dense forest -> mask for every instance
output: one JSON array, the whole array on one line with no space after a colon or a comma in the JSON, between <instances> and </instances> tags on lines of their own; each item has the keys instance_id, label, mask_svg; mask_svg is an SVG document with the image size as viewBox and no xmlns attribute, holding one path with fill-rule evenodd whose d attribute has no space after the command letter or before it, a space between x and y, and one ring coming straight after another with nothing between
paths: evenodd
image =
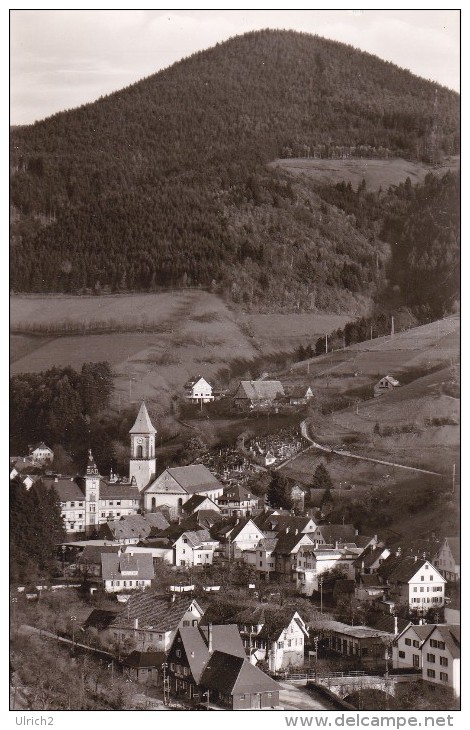
<instances>
[{"instance_id":1,"label":"dense forest","mask_svg":"<svg viewBox=\"0 0 470 730\"><path fill-rule=\"evenodd\" d=\"M28 446L36 441L45 441L50 445L61 444L64 448L73 450L79 455L90 447L90 440L95 433L98 414L109 405L109 400L114 387L111 369L107 363L85 363L79 372L71 368L53 368L47 371L38 373L25 373L10 378L10 433L12 434L11 453L27 454Z\"/></svg>"},{"instance_id":2,"label":"dense forest","mask_svg":"<svg viewBox=\"0 0 470 730\"><path fill-rule=\"evenodd\" d=\"M408 292L415 282L406 278L402 254L412 231L405 223L409 206L392 212L384 225L384 206L381 200L347 216L329 192L318 190L313 182L265 166L271 159L295 155L329 157L401 157L435 163L444 155L459 153L459 95L344 44L290 31L261 31L240 36L190 57L157 74L94 103L11 132L11 274L13 291L51 292L155 290L161 287L205 286L247 306L265 305L303 309L351 310L355 304L375 299L390 277L387 267L392 246L392 266L402 266L395 285ZM436 220L432 254L421 266L429 267L444 256L442 221ZM421 220L433 210L417 199ZM456 282L449 276L449 289Z\"/></svg>"}]
</instances>

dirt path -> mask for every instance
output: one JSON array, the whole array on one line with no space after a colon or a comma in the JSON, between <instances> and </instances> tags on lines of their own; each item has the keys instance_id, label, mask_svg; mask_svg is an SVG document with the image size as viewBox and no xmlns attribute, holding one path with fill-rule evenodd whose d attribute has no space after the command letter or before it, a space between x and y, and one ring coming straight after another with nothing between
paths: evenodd
<instances>
[{"instance_id":1,"label":"dirt path","mask_svg":"<svg viewBox=\"0 0 470 730\"><path fill-rule=\"evenodd\" d=\"M314 441L308 434L308 425L307 421L302 421L300 426L302 436L306 439L311 442L312 445L305 450L315 448L328 453L355 459L394 467L404 469L415 472L436 476L442 476L442 474L435 472L415 467L413 467L383 460L375 459L358 455L345 450L337 450L326 447Z\"/></svg>"}]
</instances>

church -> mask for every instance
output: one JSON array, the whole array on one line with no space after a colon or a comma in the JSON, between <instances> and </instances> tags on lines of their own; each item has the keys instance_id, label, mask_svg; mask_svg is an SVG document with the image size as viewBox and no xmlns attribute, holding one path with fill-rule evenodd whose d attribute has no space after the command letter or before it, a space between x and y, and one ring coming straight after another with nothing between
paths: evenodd
<instances>
[{"instance_id":1,"label":"church","mask_svg":"<svg viewBox=\"0 0 470 730\"><path fill-rule=\"evenodd\" d=\"M128 481L119 480L112 472L109 479L104 479L100 474L90 449L85 475L76 477L55 476L43 478L45 485L55 489L61 503L61 511L67 533L79 533L92 534L101 524L133 514L151 512L164 507L175 521L180 516L184 504L195 494L209 497L215 502L223 491L223 486L207 468L200 464L166 469L156 478L157 468L155 450L156 429L151 421L146 405L142 402L136 420L129 433L131 450Z\"/></svg>"}]
</instances>

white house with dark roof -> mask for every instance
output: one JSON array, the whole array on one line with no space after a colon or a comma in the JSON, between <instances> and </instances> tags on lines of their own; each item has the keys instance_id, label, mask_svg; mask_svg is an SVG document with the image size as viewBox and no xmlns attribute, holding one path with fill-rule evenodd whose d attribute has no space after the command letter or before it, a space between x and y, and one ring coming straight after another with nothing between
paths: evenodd
<instances>
[{"instance_id":1,"label":"white house with dark roof","mask_svg":"<svg viewBox=\"0 0 470 730\"><path fill-rule=\"evenodd\" d=\"M399 556L391 554L378 569L378 575L384 584L389 598L396 602L407 605L419 613L424 613L431 608L435 608L443 606L445 602L445 587L446 581L440 573L427 559L414 556Z\"/></svg>"},{"instance_id":2,"label":"white house with dark roof","mask_svg":"<svg viewBox=\"0 0 470 730\"><path fill-rule=\"evenodd\" d=\"M240 517L246 517L251 515L258 505L258 497L243 486L239 484L235 484L224 488L223 494L218 499L218 504L224 515Z\"/></svg>"},{"instance_id":3,"label":"white house with dark roof","mask_svg":"<svg viewBox=\"0 0 470 730\"><path fill-rule=\"evenodd\" d=\"M397 635L393 642L392 653L393 668L402 670L408 668L416 670L422 670L423 665L422 660L422 646L425 640L433 630L433 625L427 624L421 624L419 625L410 625Z\"/></svg>"},{"instance_id":4,"label":"white house with dark roof","mask_svg":"<svg viewBox=\"0 0 470 730\"><path fill-rule=\"evenodd\" d=\"M174 565L189 567L196 565L211 565L213 561L214 550L218 548L219 542L212 538L208 530L201 530L191 531L189 530L182 533L178 539L173 543L174 553Z\"/></svg>"},{"instance_id":5,"label":"white house with dark roof","mask_svg":"<svg viewBox=\"0 0 470 730\"><path fill-rule=\"evenodd\" d=\"M226 553L234 558L242 558L244 551L253 551L257 546L260 540L264 539L264 534L252 519L248 518L240 521L237 517L237 522L225 533L226 541Z\"/></svg>"},{"instance_id":6,"label":"white house with dark roof","mask_svg":"<svg viewBox=\"0 0 470 730\"><path fill-rule=\"evenodd\" d=\"M184 595L157 595L146 592L131 595L125 607L114 618L103 633L103 637L123 643L127 641L142 651L153 650L168 652L177 630L198 625L204 613L203 609L192 596Z\"/></svg>"},{"instance_id":7,"label":"white house with dark roof","mask_svg":"<svg viewBox=\"0 0 470 730\"><path fill-rule=\"evenodd\" d=\"M144 490L144 509L149 512L160 506L165 505L169 507L175 517L181 514L183 505L195 494L208 497L213 501L217 502L218 498L223 492L223 486L213 474L202 464L195 464L187 466L168 468Z\"/></svg>"},{"instance_id":8,"label":"white house with dark roof","mask_svg":"<svg viewBox=\"0 0 470 730\"><path fill-rule=\"evenodd\" d=\"M447 581L453 582L460 581L460 539L457 537L445 537L443 542L440 547L438 552L433 560L433 564Z\"/></svg>"},{"instance_id":9,"label":"white house with dark roof","mask_svg":"<svg viewBox=\"0 0 470 730\"><path fill-rule=\"evenodd\" d=\"M152 556L145 553L127 554L101 553L101 576L105 592L110 593L117 593L143 589L150 586L151 582L154 577L154 570Z\"/></svg>"},{"instance_id":10,"label":"white house with dark roof","mask_svg":"<svg viewBox=\"0 0 470 730\"><path fill-rule=\"evenodd\" d=\"M53 461L54 455L54 451L43 442L39 442L29 447L29 456L37 462L41 464L45 464Z\"/></svg>"},{"instance_id":11,"label":"white house with dark roof","mask_svg":"<svg viewBox=\"0 0 470 730\"><path fill-rule=\"evenodd\" d=\"M461 634L459 625L434 625L431 631L424 641L421 648L422 660L423 680L446 687L451 688L455 696L460 697L460 654Z\"/></svg>"},{"instance_id":12,"label":"white house with dark roof","mask_svg":"<svg viewBox=\"0 0 470 730\"><path fill-rule=\"evenodd\" d=\"M341 572L344 578L352 580L355 576L355 569L354 564L358 554L346 548L339 548L317 547L313 544L309 545L302 545L296 555L295 564L296 582L297 588L302 595L311 596L313 592L319 590L319 581L323 575L329 571L334 569Z\"/></svg>"},{"instance_id":13,"label":"white house with dark roof","mask_svg":"<svg viewBox=\"0 0 470 730\"><path fill-rule=\"evenodd\" d=\"M195 403L207 403L214 400L213 389L212 385L204 378L199 375L189 379L184 385L185 395L187 399Z\"/></svg>"}]
</instances>

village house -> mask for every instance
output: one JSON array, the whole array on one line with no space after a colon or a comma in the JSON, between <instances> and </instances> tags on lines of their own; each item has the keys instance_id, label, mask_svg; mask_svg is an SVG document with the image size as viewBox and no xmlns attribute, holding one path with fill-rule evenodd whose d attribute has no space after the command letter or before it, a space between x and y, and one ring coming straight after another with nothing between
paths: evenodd
<instances>
[{"instance_id":1,"label":"village house","mask_svg":"<svg viewBox=\"0 0 470 730\"><path fill-rule=\"evenodd\" d=\"M365 549L363 553L357 558L355 563L356 575L371 575L376 573L384 561L389 557L391 553L389 549L385 547L381 547L377 545L371 545Z\"/></svg>"},{"instance_id":2,"label":"village house","mask_svg":"<svg viewBox=\"0 0 470 730\"><path fill-rule=\"evenodd\" d=\"M275 536L280 532L285 531L288 527L291 532L296 530L300 533L307 534L313 534L317 527L314 519L308 516L294 516L291 512L287 512L280 510L261 513L253 519L266 535L271 537Z\"/></svg>"},{"instance_id":3,"label":"village house","mask_svg":"<svg viewBox=\"0 0 470 730\"><path fill-rule=\"evenodd\" d=\"M379 381L374 387L374 397L379 396L400 386L400 382L393 377L388 375L379 380Z\"/></svg>"},{"instance_id":4,"label":"village house","mask_svg":"<svg viewBox=\"0 0 470 730\"><path fill-rule=\"evenodd\" d=\"M394 640L392 648L392 654L393 668L402 670L407 668L421 671L423 666L422 659L422 645L425 640L433 630L433 624L423 624L417 625L411 624L398 634Z\"/></svg>"},{"instance_id":5,"label":"village house","mask_svg":"<svg viewBox=\"0 0 470 730\"><path fill-rule=\"evenodd\" d=\"M183 505L195 494L205 496L216 502L223 492L223 486L213 474L202 464L195 464L187 466L168 468L144 490L144 509L149 512L165 505L170 509L173 517L178 517L182 512Z\"/></svg>"},{"instance_id":6,"label":"village house","mask_svg":"<svg viewBox=\"0 0 470 730\"><path fill-rule=\"evenodd\" d=\"M259 542L265 535L251 518L246 518L244 521L237 518L235 524L227 526L223 531L225 539L225 552L228 557L235 559L242 558L244 551L253 551L257 546Z\"/></svg>"},{"instance_id":7,"label":"village house","mask_svg":"<svg viewBox=\"0 0 470 730\"><path fill-rule=\"evenodd\" d=\"M164 530L170 525L163 514L159 512L144 515L136 514L126 516L114 521L107 522L99 526L98 534L101 539L113 542L122 545L135 545L142 540L150 536L153 531Z\"/></svg>"},{"instance_id":8,"label":"village house","mask_svg":"<svg viewBox=\"0 0 470 730\"><path fill-rule=\"evenodd\" d=\"M438 552L433 560L433 564L447 581L452 582L460 582L460 539L457 537L445 537L443 542L440 547Z\"/></svg>"},{"instance_id":9,"label":"village house","mask_svg":"<svg viewBox=\"0 0 470 730\"><path fill-rule=\"evenodd\" d=\"M188 501L183 504L182 509L182 515L187 516L192 515L202 510L207 511L221 512L221 508L219 504L217 504L210 498L204 495L197 494L193 494Z\"/></svg>"},{"instance_id":10,"label":"village house","mask_svg":"<svg viewBox=\"0 0 470 730\"><path fill-rule=\"evenodd\" d=\"M150 538L140 542L136 545L127 545L122 548L123 553L133 555L139 553L145 553L151 555L154 567L161 563L166 563L170 565L174 565L174 554L173 541L163 538Z\"/></svg>"},{"instance_id":11,"label":"village house","mask_svg":"<svg viewBox=\"0 0 470 730\"><path fill-rule=\"evenodd\" d=\"M279 705L279 685L248 661L236 625L210 625L203 627L181 628L177 634L168 655L170 686L172 693L181 698L208 707L220 707L232 710L269 708Z\"/></svg>"},{"instance_id":12,"label":"village house","mask_svg":"<svg viewBox=\"0 0 470 730\"><path fill-rule=\"evenodd\" d=\"M264 576L268 581L271 574L275 572L276 563L275 562L275 557L273 553L277 543L277 538L263 538L258 544L255 551L255 564L256 570Z\"/></svg>"},{"instance_id":13,"label":"village house","mask_svg":"<svg viewBox=\"0 0 470 730\"><path fill-rule=\"evenodd\" d=\"M141 651L155 651L168 652L176 633L179 628L198 625L203 615L203 610L191 595L177 595L173 594L159 595L146 593L132 594L126 605L113 619L103 633L103 638L122 644L129 644Z\"/></svg>"},{"instance_id":14,"label":"village house","mask_svg":"<svg viewBox=\"0 0 470 730\"><path fill-rule=\"evenodd\" d=\"M76 569L84 578L91 577L100 577L102 568L101 557L102 553L112 553L119 556L121 552L121 547L118 545L95 545L87 544L76 560Z\"/></svg>"},{"instance_id":15,"label":"village house","mask_svg":"<svg viewBox=\"0 0 470 730\"><path fill-rule=\"evenodd\" d=\"M421 648L422 656L422 676L425 681L451 688L456 697L460 697L460 646L461 642L459 625L434 625L431 632L424 640Z\"/></svg>"},{"instance_id":16,"label":"village house","mask_svg":"<svg viewBox=\"0 0 470 730\"><path fill-rule=\"evenodd\" d=\"M124 675L134 682L143 683L147 685L157 685L162 675L162 665L166 660L166 656L164 652L148 651L146 652L134 650L127 656L121 660Z\"/></svg>"},{"instance_id":17,"label":"village house","mask_svg":"<svg viewBox=\"0 0 470 730\"><path fill-rule=\"evenodd\" d=\"M336 546L343 545L349 543L354 543L358 535L358 532L352 524L339 525L337 524L322 524L317 526L312 535L312 542L316 543L319 546L331 545Z\"/></svg>"},{"instance_id":18,"label":"village house","mask_svg":"<svg viewBox=\"0 0 470 730\"><path fill-rule=\"evenodd\" d=\"M214 552L219 546L219 541L212 538L208 530L200 530L196 531L185 531L181 535L174 543L174 565L185 567L211 565L213 561Z\"/></svg>"},{"instance_id":19,"label":"village house","mask_svg":"<svg viewBox=\"0 0 470 730\"><path fill-rule=\"evenodd\" d=\"M276 673L284 669L304 666L305 642L308 638L308 631L305 622L297 611L286 612L269 610L264 607L258 608L249 607L236 616L237 624L247 653L253 663L260 661L266 661L270 672Z\"/></svg>"},{"instance_id":20,"label":"village house","mask_svg":"<svg viewBox=\"0 0 470 730\"><path fill-rule=\"evenodd\" d=\"M104 589L106 593L117 593L143 589L150 586L151 582L154 577L154 570L152 556L147 554L137 553L133 555L127 554L105 553L101 553L101 576L103 583Z\"/></svg>"},{"instance_id":21,"label":"village house","mask_svg":"<svg viewBox=\"0 0 470 730\"><path fill-rule=\"evenodd\" d=\"M386 657L395 637L392 633L366 626L351 626L335 620L319 620L314 622L313 631L318 634L324 647L346 657L356 657L361 666L367 669L382 670L386 668Z\"/></svg>"},{"instance_id":22,"label":"village house","mask_svg":"<svg viewBox=\"0 0 470 730\"><path fill-rule=\"evenodd\" d=\"M306 405L313 397L313 391L311 386L299 385L292 386L284 386L285 396L286 400L289 405L293 405L297 406L302 405Z\"/></svg>"},{"instance_id":23,"label":"village house","mask_svg":"<svg viewBox=\"0 0 470 730\"><path fill-rule=\"evenodd\" d=\"M207 403L214 400L213 387L206 379L199 375L191 378L184 384L185 397L192 402L197 403Z\"/></svg>"},{"instance_id":24,"label":"village house","mask_svg":"<svg viewBox=\"0 0 470 730\"><path fill-rule=\"evenodd\" d=\"M54 451L43 442L39 442L29 447L29 457L33 459L35 462L43 465L52 462L54 457Z\"/></svg>"},{"instance_id":25,"label":"village house","mask_svg":"<svg viewBox=\"0 0 470 730\"><path fill-rule=\"evenodd\" d=\"M285 394L284 389L280 381L268 380L253 380L249 381L241 381L234 396L234 405L241 408L261 408L271 406L275 403L278 398L283 398Z\"/></svg>"},{"instance_id":26,"label":"village house","mask_svg":"<svg viewBox=\"0 0 470 730\"><path fill-rule=\"evenodd\" d=\"M277 576L289 581L296 581L296 566L297 554L303 544L312 547L311 533L306 534L299 532L297 528L291 531L288 526L283 532L278 533L276 545L272 553L275 560L275 572Z\"/></svg>"},{"instance_id":27,"label":"village house","mask_svg":"<svg viewBox=\"0 0 470 730\"><path fill-rule=\"evenodd\" d=\"M218 498L218 504L222 512L225 516L246 517L251 516L258 506L258 497L252 493L242 485L238 484L225 487L222 495Z\"/></svg>"},{"instance_id":28,"label":"village house","mask_svg":"<svg viewBox=\"0 0 470 730\"><path fill-rule=\"evenodd\" d=\"M319 590L319 583L321 576L332 570L338 571L345 579L353 579L355 576L354 564L357 557L356 553L346 548L330 548L320 547L316 548L313 544L301 546L296 555L295 567L297 588L301 594L308 596Z\"/></svg>"},{"instance_id":29,"label":"village house","mask_svg":"<svg viewBox=\"0 0 470 730\"><path fill-rule=\"evenodd\" d=\"M439 572L428 560L414 556L402 556L391 554L378 569L378 574L386 588L387 597L400 605L406 605L420 613L424 613L431 608L437 608L443 606L445 601L445 585L446 581Z\"/></svg>"},{"instance_id":30,"label":"village house","mask_svg":"<svg viewBox=\"0 0 470 730\"><path fill-rule=\"evenodd\" d=\"M362 574L362 573L356 576L355 597L358 601L374 602L384 598L385 592L385 588L381 583L377 574L376 573L368 574Z\"/></svg>"}]
</instances>

